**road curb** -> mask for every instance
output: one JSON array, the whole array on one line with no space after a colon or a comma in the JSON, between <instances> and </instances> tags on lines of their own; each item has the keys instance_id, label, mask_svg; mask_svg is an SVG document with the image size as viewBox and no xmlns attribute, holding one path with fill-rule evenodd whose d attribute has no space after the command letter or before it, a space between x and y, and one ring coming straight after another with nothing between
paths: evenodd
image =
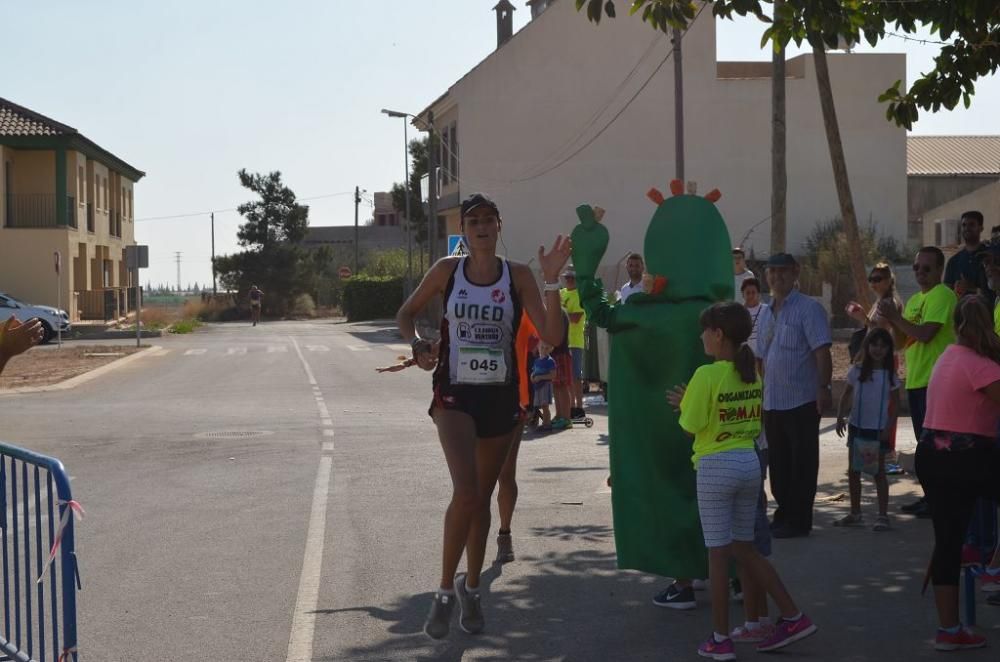
<instances>
[{"instance_id":1,"label":"road curb","mask_svg":"<svg viewBox=\"0 0 1000 662\"><path fill-rule=\"evenodd\" d=\"M0 390L0 397L11 395L37 393L68 390L90 381L141 358L152 352L156 352L162 348L154 344L137 352L58 383L43 386L31 387L21 387L12 389Z\"/></svg>"}]
</instances>

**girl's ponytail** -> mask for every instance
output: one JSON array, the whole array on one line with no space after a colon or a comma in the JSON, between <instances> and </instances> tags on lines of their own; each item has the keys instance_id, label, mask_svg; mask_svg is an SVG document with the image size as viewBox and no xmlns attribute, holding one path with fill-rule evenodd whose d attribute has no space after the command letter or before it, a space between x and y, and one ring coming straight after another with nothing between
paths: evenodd
<instances>
[{"instance_id":1,"label":"girl's ponytail","mask_svg":"<svg viewBox=\"0 0 1000 662\"><path fill-rule=\"evenodd\" d=\"M739 374L743 382L748 384L753 383L757 380L757 375L756 358L748 343L744 342L739 347L734 362L734 366Z\"/></svg>"}]
</instances>

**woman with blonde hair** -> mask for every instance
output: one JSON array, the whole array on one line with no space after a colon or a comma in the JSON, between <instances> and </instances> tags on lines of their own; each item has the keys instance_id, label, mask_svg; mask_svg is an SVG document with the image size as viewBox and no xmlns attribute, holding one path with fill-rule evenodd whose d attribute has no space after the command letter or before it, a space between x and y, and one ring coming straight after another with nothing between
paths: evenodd
<instances>
[{"instance_id":1,"label":"woman with blonde hair","mask_svg":"<svg viewBox=\"0 0 1000 662\"><path fill-rule=\"evenodd\" d=\"M863 327L852 336L849 346L849 352L852 362L860 358L858 355L864 339L875 327L885 329L891 336L897 352L905 348L906 336L878 313L878 305L880 301L889 299L900 313L903 309L903 303L896 291L895 275L889 263L880 261L872 268L868 277L869 286L877 298L866 314L860 304L855 301L848 303L845 310L850 317L862 323ZM896 438L898 403L898 394L890 399L889 404L890 428L888 432L888 453L885 459L885 474L890 475L900 474L904 472L898 462L896 451ZM898 355L893 355L893 369L898 374L899 366Z\"/></svg>"}]
</instances>

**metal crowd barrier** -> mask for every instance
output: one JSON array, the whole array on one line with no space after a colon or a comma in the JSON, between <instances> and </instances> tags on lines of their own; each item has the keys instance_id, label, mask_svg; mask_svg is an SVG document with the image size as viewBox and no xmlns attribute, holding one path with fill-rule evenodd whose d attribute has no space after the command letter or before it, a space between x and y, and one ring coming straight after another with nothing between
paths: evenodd
<instances>
[{"instance_id":1,"label":"metal crowd barrier","mask_svg":"<svg viewBox=\"0 0 1000 662\"><path fill-rule=\"evenodd\" d=\"M81 588L74 545L73 510L80 508L72 498L68 475L59 460L0 442L0 532L2 539L0 558L3 573L2 592L2 634L0 638L0 659L21 662L78 662L77 644L76 591Z\"/></svg>"}]
</instances>

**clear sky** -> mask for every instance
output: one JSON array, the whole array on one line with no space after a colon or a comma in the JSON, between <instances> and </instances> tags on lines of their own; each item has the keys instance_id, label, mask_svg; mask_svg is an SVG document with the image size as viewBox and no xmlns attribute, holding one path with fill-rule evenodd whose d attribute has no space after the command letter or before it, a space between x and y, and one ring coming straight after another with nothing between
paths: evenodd
<instances>
[{"instance_id":1,"label":"clear sky","mask_svg":"<svg viewBox=\"0 0 1000 662\"><path fill-rule=\"evenodd\" d=\"M175 251L182 251L182 283L211 284L209 210L230 210L250 198L235 177L240 168L259 171L279 170L298 197L331 196L309 201L311 225L353 224L352 190L356 184L371 193L403 179L403 121L379 114L383 106L416 114L495 48L494 0L286 0L174 0L150 3L118 0L22 2L3 3L3 68L0 96L70 125L147 174L135 192L136 217L142 219L206 212L197 216L137 222L137 242L150 245L151 267L142 274L142 282L176 282ZM1000 105L1000 81L981 81L971 109L922 116L915 134L996 134ZM759 47L759 22L719 23L718 56L726 60L770 59ZM936 47L889 38L875 50L908 53L908 79L929 68ZM216 253L236 251L235 232L241 218L233 211L216 212ZM515 0L515 31L531 17L523 0ZM621 9L617 20L640 20ZM362 204L362 221L372 209Z\"/></svg>"}]
</instances>

